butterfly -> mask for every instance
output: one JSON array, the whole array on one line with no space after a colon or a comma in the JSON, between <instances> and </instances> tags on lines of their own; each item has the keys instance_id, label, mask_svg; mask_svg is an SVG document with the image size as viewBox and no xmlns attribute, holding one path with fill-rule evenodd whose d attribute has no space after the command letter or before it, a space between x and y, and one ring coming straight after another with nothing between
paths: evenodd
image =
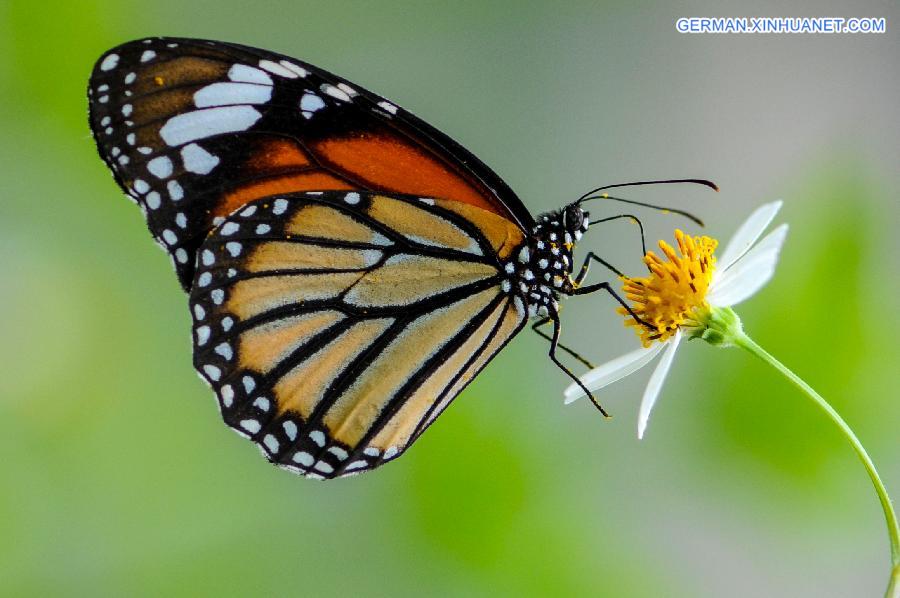
<instances>
[{"instance_id":1,"label":"butterfly","mask_svg":"<svg viewBox=\"0 0 900 598\"><path fill-rule=\"evenodd\" d=\"M559 298L605 290L616 296L607 282L583 285L591 261L607 262L590 252L574 277L573 247L592 223L581 204L608 185L560 209L535 218L498 175L456 142L390 101L312 65L276 53L230 43L180 38L153 38L126 43L105 53L96 63L88 85L89 123L100 154L124 192L142 209L152 236L171 257L180 283L189 296L195 369L214 391L225 424L257 444L269 461L309 478L326 479L362 473L400 456L434 421L446 407L528 321L551 343L550 359L575 379L555 355L558 347L587 362L560 343ZM554 324L549 336L537 329Z\"/></svg>"}]
</instances>

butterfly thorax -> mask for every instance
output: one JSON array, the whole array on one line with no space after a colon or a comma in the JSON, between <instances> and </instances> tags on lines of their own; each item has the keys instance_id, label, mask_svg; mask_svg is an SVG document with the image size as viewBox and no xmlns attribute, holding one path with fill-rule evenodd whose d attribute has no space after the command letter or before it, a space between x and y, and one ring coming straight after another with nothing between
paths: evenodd
<instances>
[{"instance_id":1,"label":"butterfly thorax","mask_svg":"<svg viewBox=\"0 0 900 598\"><path fill-rule=\"evenodd\" d=\"M588 214L574 204L563 209L540 215L526 242L502 265L506 276L502 283L503 290L510 295L520 312L527 312L529 317L554 315L558 310L560 294L568 294L574 287L572 276L574 246L589 226Z\"/></svg>"}]
</instances>

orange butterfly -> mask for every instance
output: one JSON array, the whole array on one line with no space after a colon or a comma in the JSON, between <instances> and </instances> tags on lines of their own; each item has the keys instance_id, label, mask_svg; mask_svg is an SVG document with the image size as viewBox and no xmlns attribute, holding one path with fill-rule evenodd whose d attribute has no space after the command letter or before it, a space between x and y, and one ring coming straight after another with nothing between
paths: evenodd
<instances>
[{"instance_id":1,"label":"orange butterfly","mask_svg":"<svg viewBox=\"0 0 900 598\"><path fill-rule=\"evenodd\" d=\"M572 249L590 224L581 204L601 188L535 221L519 199L494 172L454 141L393 103L314 66L274 53L228 43L157 37L128 43L107 52L97 63L89 84L90 124L101 155L122 188L144 211L151 234L172 257L181 285L191 294L195 367L215 390L225 423L257 443L270 461L311 478L328 478L356 474L395 458L408 448L500 349L534 316L535 327L553 322L550 358L572 376L556 357L560 332L559 297L612 289L605 283L581 286L592 259L605 263L591 252L574 278Z\"/></svg>"}]
</instances>

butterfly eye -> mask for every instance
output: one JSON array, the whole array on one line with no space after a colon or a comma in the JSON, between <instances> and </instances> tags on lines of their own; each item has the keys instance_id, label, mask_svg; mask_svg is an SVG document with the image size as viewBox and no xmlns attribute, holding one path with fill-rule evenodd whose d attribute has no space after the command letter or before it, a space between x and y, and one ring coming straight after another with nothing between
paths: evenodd
<instances>
[{"instance_id":1,"label":"butterfly eye","mask_svg":"<svg viewBox=\"0 0 900 598\"><path fill-rule=\"evenodd\" d=\"M579 231L582 229L584 222L585 214L581 209L576 206L571 206L566 208L564 215L564 221L565 229L572 232Z\"/></svg>"}]
</instances>

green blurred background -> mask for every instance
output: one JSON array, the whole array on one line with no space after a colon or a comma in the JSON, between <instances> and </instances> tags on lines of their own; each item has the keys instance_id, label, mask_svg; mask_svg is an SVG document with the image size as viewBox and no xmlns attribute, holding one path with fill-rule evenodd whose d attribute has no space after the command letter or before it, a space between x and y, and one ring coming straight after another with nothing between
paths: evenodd
<instances>
[{"instance_id":1,"label":"green blurred background","mask_svg":"<svg viewBox=\"0 0 900 598\"><path fill-rule=\"evenodd\" d=\"M647 371L601 393L615 419L605 422L586 402L563 408L561 392L568 380L545 358L546 344L529 333L516 338L406 457L372 474L328 483L306 481L265 464L257 450L221 425L211 394L192 372L187 305L166 258L150 240L139 212L122 196L96 154L86 124L85 85L93 62L106 48L134 38L159 34L216 38L270 48L321 65L396 101L452 135L496 169L535 212L564 204L594 185L647 178L705 176L719 182L722 193L664 187L629 195L703 213L713 235L725 239L756 205L779 197L787 201L779 219L792 225L779 271L767 290L739 308L749 332L832 400L867 445L894 496L900 498L898 260L900 41L897 2L763 2L750 11L737 2L635 3L420 3L101 1L50 3L0 2L0 372L0 595L312 595L877 596L883 591L889 561L881 511L860 464L831 426L785 382L746 355L693 344L681 352L644 442L634 437L637 405ZM884 16L889 32L881 35L681 35L673 27L679 16ZM569 302L563 315L566 341L599 362L637 346L606 298L599 296ZM639 266L637 237L628 224L618 224L582 242L634 273ZM670 238L675 218L646 213L649 239Z\"/></svg>"}]
</instances>

